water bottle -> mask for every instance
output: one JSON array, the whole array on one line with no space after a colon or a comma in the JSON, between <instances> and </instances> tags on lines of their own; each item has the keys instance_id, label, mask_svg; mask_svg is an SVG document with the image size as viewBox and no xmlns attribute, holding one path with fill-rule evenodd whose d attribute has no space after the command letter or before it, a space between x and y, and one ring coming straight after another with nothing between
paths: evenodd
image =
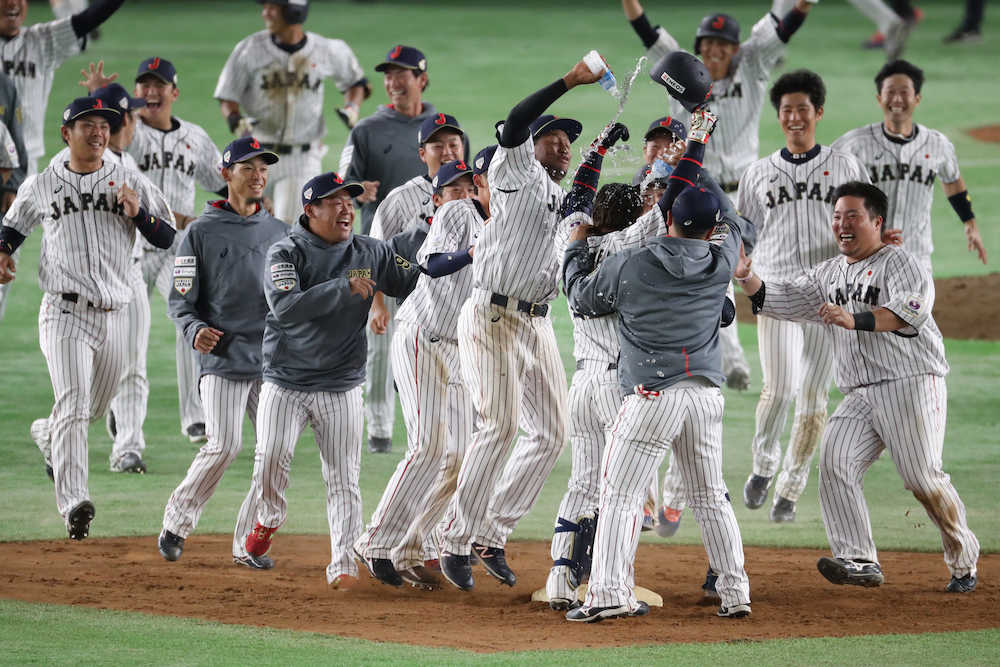
<instances>
[{"instance_id":1,"label":"water bottle","mask_svg":"<svg viewBox=\"0 0 1000 667\"><path fill-rule=\"evenodd\" d=\"M598 82L602 88L611 94L616 96L617 88L617 83L613 73L601 55L596 50L592 50L584 56L583 60L593 74L604 72Z\"/></svg>"}]
</instances>

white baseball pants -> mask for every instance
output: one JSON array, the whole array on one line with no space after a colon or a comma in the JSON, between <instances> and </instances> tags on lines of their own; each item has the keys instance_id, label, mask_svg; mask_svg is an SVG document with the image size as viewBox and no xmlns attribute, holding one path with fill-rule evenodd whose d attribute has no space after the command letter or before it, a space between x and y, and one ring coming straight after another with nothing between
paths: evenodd
<instances>
[{"instance_id":1,"label":"white baseball pants","mask_svg":"<svg viewBox=\"0 0 1000 667\"><path fill-rule=\"evenodd\" d=\"M365 403L364 407L368 430L368 437L385 438L391 439L393 435L396 403L391 351L393 338L396 327L395 314L398 308L395 298L385 296L384 301L389 314L389 319L385 334L375 334L368 325L365 330L367 341L366 376L364 387Z\"/></svg>"}]
</instances>

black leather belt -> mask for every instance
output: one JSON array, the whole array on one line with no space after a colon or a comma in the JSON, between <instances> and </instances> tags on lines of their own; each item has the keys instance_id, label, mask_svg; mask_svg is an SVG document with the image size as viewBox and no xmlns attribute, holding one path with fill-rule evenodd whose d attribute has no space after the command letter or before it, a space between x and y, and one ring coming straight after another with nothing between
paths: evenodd
<instances>
[{"instance_id":1,"label":"black leather belt","mask_svg":"<svg viewBox=\"0 0 1000 667\"><path fill-rule=\"evenodd\" d=\"M586 360L578 360L576 366L576 370L583 370L586 364ZM612 362L607 365L606 370L610 371L618 369L618 362Z\"/></svg>"},{"instance_id":2,"label":"black leather belt","mask_svg":"<svg viewBox=\"0 0 1000 667\"><path fill-rule=\"evenodd\" d=\"M62 293L61 298L66 301L76 304L80 301L80 295L76 293ZM86 301L88 307L103 311L107 311L110 309L103 308L96 305L90 301Z\"/></svg>"},{"instance_id":3,"label":"black leather belt","mask_svg":"<svg viewBox=\"0 0 1000 667\"><path fill-rule=\"evenodd\" d=\"M300 149L304 152L310 150L311 146L309 143L297 145L266 143L261 143L262 148L276 153L280 155L284 155L291 154L296 148Z\"/></svg>"},{"instance_id":4,"label":"black leather belt","mask_svg":"<svg viewBox=\"0 0 1000 667\"><path fill-rule=\"evenodd\" d=\"M548 304L541 304L518 300L516 304L516 309L527 314L532 317L543 317L547 315L549 308ZM506 308L512 300L507 296L492 292L490 300L491 304Z\"/></svg>"},{"instance_id":5,"label":"black leather belt","mask_svg":"<svg viewBox=\"0 0 1000 667\"><path fill-rule=\"evenodd\" d=\"M721 183L720 186L723 192L728 193L734 192L738 190L739 186L739 182L731 182L729 183Z\"/></svg>"}]
</instances>

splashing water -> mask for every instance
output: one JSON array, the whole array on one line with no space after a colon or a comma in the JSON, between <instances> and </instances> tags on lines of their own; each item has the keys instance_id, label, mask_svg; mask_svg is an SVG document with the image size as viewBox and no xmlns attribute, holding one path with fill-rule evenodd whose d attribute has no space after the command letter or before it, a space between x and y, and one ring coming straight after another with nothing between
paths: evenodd
<instances>
[{"instance_id":1,"label":"splashing water","mask_svg":"<svg viewBox=\"0 0 1000 667\"><path fill-rule=\"evenodd\" d=\"M581 160L586 160L595 145L599 145L606 137L610 129L619 119L623 113L634 83L647 59L643 55L637 61L629 76L625 79L620 81L612 94L618 102L618 110L614 116L604 127L593 144L581 150ZM625 144L618 144L608 149L604 157L606 161L610 160L615 167L622 166L623 158L630 158L631 149Z\"/></svg>"}]
</instances>

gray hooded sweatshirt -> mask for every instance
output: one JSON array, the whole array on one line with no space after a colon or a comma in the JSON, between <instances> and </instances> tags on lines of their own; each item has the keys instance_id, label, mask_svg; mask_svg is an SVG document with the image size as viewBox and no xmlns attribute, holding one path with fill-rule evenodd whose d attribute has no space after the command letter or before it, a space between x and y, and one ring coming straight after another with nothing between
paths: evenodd
<instances>
[{"instance_id":1,"label":"gray hooded sweatshirt","mask_svg":"<svg viewBox=\"0 0 1000 667\"><path fill-rule=\"evenodd\" d=\"M208 202L201 216L188 227L175 258L173 282L168 305L169 314L189 345L193 347L195 336L202 327L209 326L225 332L212 353L200 357L201 373L237 380L261 378L262 369L261 349L267 305L262 287L267 251L274 243L288 234L288 225L272 216L263 207L249 217L243 217L224 206L226 201Z\"/></svg>"},{"instance_id":2,"label":"gray hooded sweatshirt","mask_svg":"<svg viewBox=\"0 0 1000 667\"><path fill-rule=\"evenodd\" d=\"M353 234L347 241L329 244L302 225L301 218L290 234L273 245L269 251L264 286L269 307L263 346L265 380L293 390L344 392L364 383L367 347L365 332L372 300L350 292L349 278L364 277L376 281L375 289L393 297L411 292L420 274L416 265L394 253L387 242Z\"/></svg>"},{"instance_id":3,"label":"gray hooded sweatshirt","mask_svg":"<svg viewBox=\"0 0 1000 667\"><path fill-rule=\"evenodd\" d=\"M721 222L714 230L711 241L665 236L656 237L644 247L625 251L606 259L593 274L593 259L584 240L573 242L567 247L564 263L564 283L571 308L582 314L596 316L618 312L620 348L619 374L624 394L632 394L640 384L647 390L661 390L687 378L700 375L718 386L724 382L718 335L723 302L738 261L741 237L749 248L753 243L755 233L753 224L738 216L721 216Z\"/></svg>"}]
</instances>

